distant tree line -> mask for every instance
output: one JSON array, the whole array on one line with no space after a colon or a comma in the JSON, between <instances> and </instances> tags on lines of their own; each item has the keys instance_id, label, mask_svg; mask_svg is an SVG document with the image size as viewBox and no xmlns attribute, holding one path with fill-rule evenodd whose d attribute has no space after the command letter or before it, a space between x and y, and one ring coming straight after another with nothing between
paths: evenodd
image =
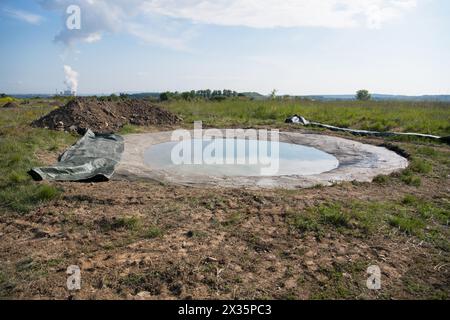
<instances>
[{"instance_id":1,"label":"distant tree line","mask_svg":"<svg viewBox=\"0 0 450 320\"><path fill-rule=\"evenodd\" d=\"M126 100L131 98L131 96L130 95L125 93L120 93L119 95L112 93L114 94L108 95L110 96L105 96L99 97L93 96L96 98L100 101L113 101L111 102L122 100Z\"/></svg>"},{"instance_id":2,"label":"distant tree line","mask_svg":"<svg viewBox=\"0 0 450 320\"><path fill-rule=\"evenodd\" d=\"M168 92L161 93L159 97L161 101L178 100L192 100L199 99L214 100L218 100L218 101L240 96L244 96L244 95L232 90L213 90L208 89L204 90L194 90L183 92L172 92L168 91Z\"/></svg>"}]
</instances>

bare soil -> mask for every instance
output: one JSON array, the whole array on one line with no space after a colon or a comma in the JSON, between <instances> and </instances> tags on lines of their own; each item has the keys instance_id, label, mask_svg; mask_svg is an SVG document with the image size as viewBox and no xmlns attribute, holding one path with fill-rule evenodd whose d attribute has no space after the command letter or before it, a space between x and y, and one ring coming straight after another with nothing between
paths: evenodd
<instances>
[{"instance_id":1,"label":"bare soil","mask_svg":"<svg viewBox=\"0 0 450 320\"><path fill-rule=\"evenodd\" d=\"M13 102L10 102L6 103L4 106L3 104L3 108L19 108L19 105L17 103Z\"/></svg>"},{"instance_id":2,"label":"bare soil","mask_svg":"<svg viewBox=\"0 0 450 320\"><path fill-rule=\"evenodd\" d=\"M11 214L0 216L0 260L2 264L1 294L16 298L97 299L269 299L398 299L447 298L450 291L449 252L430 242L383 224L374 233L328 226L320 232L294 229L289 223L292 212L303 213L324 203L360 201L367 204L379 202L400 203L405 196L412 194L427 201L448 201L449 180L439 178L444 168L436 167L432 176L423 177L421 187L407 186L397 177L390 177L387 183L346 183L330 187L295 190L262 190L197 188L169 185L151 181L112 181L97 184L61 183L55 184L64 191L61 197L25 215ZM66 287L67 267L74 264L80 266L82 274L82 290L69 293ZM371 265L379 265L382 271L382 290L374 291L366 288L367 268ZM57 152L40 156L41 161L52 163L57 157ZM373 144L381 144L382 140L372 139Z\"/></svg>"},{"instance_id":3,"label":"bare soil","mask_svg":"<svg viewBox=\"0 0 450 320\"><path fill-rule=\"evenodd\" d=\"M97 133L111 133L119 131L123 126L128 124L145 126L152 125L171 125L179 122L180 118L172 113L148 102L143 100L134 100L130 99L113 101L99 100L95 98L76 98L60 108L56 109L43 117L33 122L32 125L36 127L47 128L54 130L75 131L81 133L89 129Z\"/></svg>"}]
</instances>

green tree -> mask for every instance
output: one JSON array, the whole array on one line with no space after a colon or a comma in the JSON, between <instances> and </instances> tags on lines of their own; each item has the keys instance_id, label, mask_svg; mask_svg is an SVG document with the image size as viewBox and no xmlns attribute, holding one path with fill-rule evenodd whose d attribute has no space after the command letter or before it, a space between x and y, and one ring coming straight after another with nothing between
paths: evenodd
<instances>
[{"instance_id":1,"label":"green tree","mask_svg":"<svg viewBox=\"0 0 450 320\"><path fill-rule=\"evenodd\" d=\"M190 98L190 92L182 92L181 95L182 99L185 100L189 100Z\"/></svg>"},{"instance_id":2,"label":"green tree","mask_svg":"<svg viewBox=\"0 0 450 320\"><path fill-rule=\"evenodd\" d=\"M371 95L368 90L363 89L358 91L357 91L356 95L356 99L360 101L367 101L371 99Z\"/></svg>"},{"instance_id":3,"label":"green tree","mask_svg":"<svg viewBox=\"0 0 450 320\"><path fill-rule=\"evenodd\" d=\"M113 101L117 101L119 100L119 96L117 96L117 95L113 93L112 95L111 93L110 97L109 95L107 99L109 101L115 102Z\"/></svg>"},{"instance_id":4,"label":"green tree","mask_svg":"<svg viewBox=\"0 0 450 320\"><path fill-rule=\"evenodd\" d=\"M170 98L170 93L168 92L164 92L160 94L160 101L168 101Z\"/></svg>"},{"instance_id":5,"label":"green tree","mask_svg":"<svg viewBox=\"0 0 450 320\"><path fill-rule=\"evenodd\" d=\"M277 91L276 89L273 89L270 94L270 98L273 100L276 99Z\"/></svg>"}]
</instances>

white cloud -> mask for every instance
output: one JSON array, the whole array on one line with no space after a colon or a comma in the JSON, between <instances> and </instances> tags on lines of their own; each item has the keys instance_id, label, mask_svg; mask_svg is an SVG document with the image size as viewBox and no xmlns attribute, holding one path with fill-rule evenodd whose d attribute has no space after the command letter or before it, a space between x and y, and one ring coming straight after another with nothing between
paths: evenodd
<instances>
[{"instance_id":1,"label":"white cloud","mask_svg":"<svg viewBox=\"0 0 450 320\"><path fill-rule=\"evenodd\" d=\"M166 30L162 30L154 27L150 27L147 25L143 25L135 23L131 23L127 25L127 32L132 35L136 37L145 43L149 43L158 45L164 47L173 49L173 50L189 52L191 51L188 45L189 40L195 36L195 28L189 28L186 30L180 30L175 34Z\"/></svg>"},{"instance_id":2,"label":"white cloud","mask_svg":"<svg viewBox=\"0 0 450 320\"><path fill-rule=\"evenodd\" d=\"M333 28L354 27L364 25L372 28L379 27L385 22L399 16L409 9L414 8L419 0L292 0L218 0L214 1L194 0L149 0L144 2L143 6L147 12L156 13L177 18L184 18L199 23L229 26L243 26L257 28L292 27L324 27Z\"/></svg>"},{"instance_id":3,"label":"white cloud","mask_svg":"<svg viewBox=\"0 0 450 320\"><path fill-rule=\"evenodd\" d=\"M81 9L81 30L68 30L64 28L55 38L59 42L69 45L78 41L91 42L99 41L104 33L121 33L130 34L145 42L180 50L185 50L189 41L193 36L195 28L191 24L205 24L225 26L243 26L253 28L306 27L316 27L339 28L359 27L380 28L384 23L401 16L417 5L418 0L264 0L126 0L38 0L44 8L59 11L63 14L69 5L79 5Z\"/></svg>"},{"instance_id":4,"label":"white cloud","mask_svg":"<svg viewBox=\"0 0 450 320\"><path fill-rule=\"evenodd\" d=\"M93 43L101 40L102 37L101 33L97 32L96 32L88 35L84 40L85 42L89 43Z\"/></svg>"},{"instance_id":5,"label":"white cloud","mask_svg":"<svg viewBox=\"0 0 450 320\"><path fill-rule=\"evenodd\" d=\"M43 21L43 17L39 15L25 11L8 8L4 8L3 11L9 16L22 21L26 22L30 24L38 25L39 24Z\"/></svg>"},{"instance_id":6,"label":"white cloud","mask_svg":"<svg viewBox=\"0 0 450 320\"><path fill-rule=\"evenodd\" d=\"M121 33L131 35L146 43L149 43L178 50L186 50L188 41L193 35L192 30L184 30L179 27L173 28L173 19L170 19L158 16L153 16L149 13L144 14L143 7L148 1L142 0L82 0L40 0L41 5L47 9L61 12L66 17L65 10L70 5L78 5L81 10L81 30L70 30L64 27L55 37L55 41L60 42L66 45L71 45L77 42L84 42L91 43L99 41L105 33ZM159 25L154 21L160 21Z\"/></svg>"}]
</instances>

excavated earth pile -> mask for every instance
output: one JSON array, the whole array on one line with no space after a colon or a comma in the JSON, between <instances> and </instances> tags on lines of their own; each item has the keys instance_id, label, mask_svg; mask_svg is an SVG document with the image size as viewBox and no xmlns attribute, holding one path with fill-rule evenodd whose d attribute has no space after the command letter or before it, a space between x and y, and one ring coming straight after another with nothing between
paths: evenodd
<instances>
[{"instance_id":1,"label":"excavated earth pile","mask_svg":"<svg viewBox=\"0 0 450 320\"><path fill-rule=\"evenodd\" d=\"M75 131L83 134L88 128L97 133L112 133L116 132L125 125L129 124L136 125L169 125L178 123L181 119L172 113L146 101L137 100L102 101L95 98L76 98L68 103L64 106L53 111L41 118L33 122L32 126L64 131Z\"/></svg>"},{"instance_id":2,"label":"excavated earth pile","mask_svg":"<svg viewBox=\"0 0 450 320\"><path fill-rule=\"evenodd\" d=\"M4 105L3 104L3 108L19 108L19 105L15 102L9 102Z\"/></svg>"}]
</instances>

